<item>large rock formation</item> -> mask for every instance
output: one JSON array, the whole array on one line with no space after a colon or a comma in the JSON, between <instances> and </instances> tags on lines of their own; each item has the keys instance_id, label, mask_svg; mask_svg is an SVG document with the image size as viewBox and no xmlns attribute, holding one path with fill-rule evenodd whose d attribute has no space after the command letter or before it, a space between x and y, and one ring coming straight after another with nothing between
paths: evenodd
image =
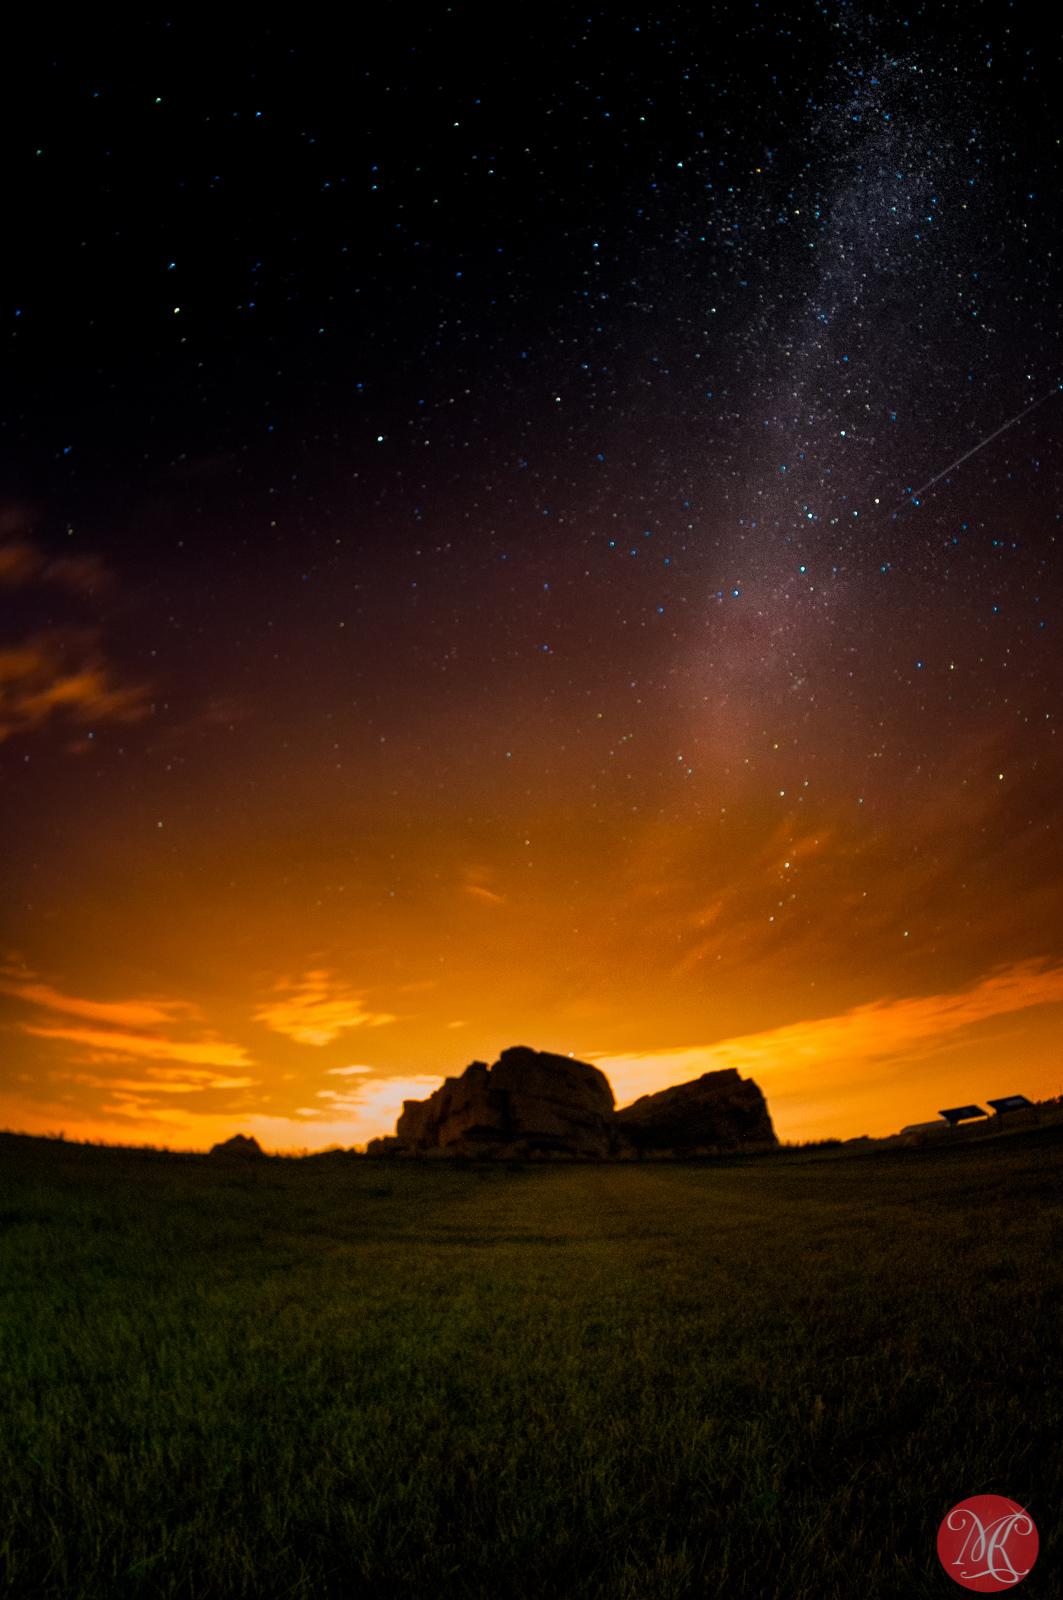
<instances>
[{"instance_id":1,"label":"large rock formation","mask_svg":"<svg viewBox=\"0 0 1063 1600\"><path fill-rule=\"evenodd\" d=\"M505 1050L493 1067L475 1060L460 1077L449 1077L426 1101L405 1100L394 1137L370 1141L369 1155L468 1154L512 1156L630 1156L671 1152L677 1154L778 1144L764 1098L756 1084L730 1069L704 1074L700 1079L645 1096L618 1113L609 1081L595 1066L567 1057L516 1047Z\"/></svg>"},{"instance_id":2,"label":"large rock formation","mask_svg":"<svg viewBox=\"0 0 1063 1600\"><path fill-rule=\"evenodd\" d=\"M752 1079L742 1080L737 1070L732 1068L706 1073L697 1079L642 1097L614 1115L617 1127L639 1152L713 1150L778 1144L763 1094Z\"/></svg>"},{"instance_id":3,"label":"large rock formation","mask_svg":"<svg viewBox=\"0 0 1063 1600\"><path fill-rule=\"evenodd\" d=\"M394 1140L374 1140L368 1148L370 1154L437 1152L515 1155L557 1154L602 1156L615 1149L614 1095L605 1075L592 1065L567 1057L515 1046L504 1051L493 1067L474 1061L459 1078L448 1078L426 1101L405 1101Z\"/></svg>"}]
</instances>

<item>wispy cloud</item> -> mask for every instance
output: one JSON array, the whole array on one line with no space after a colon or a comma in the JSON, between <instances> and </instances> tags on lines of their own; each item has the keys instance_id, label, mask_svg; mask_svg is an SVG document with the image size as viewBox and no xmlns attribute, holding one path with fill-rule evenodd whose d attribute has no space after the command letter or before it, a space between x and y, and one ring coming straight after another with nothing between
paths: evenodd
<instances>
[{"instance_id":1,"label":"wispy cloud","mask_svg":"<svg viewBox=\"0 0 1063 1600\"><path fill-rule=\"evenodd\" d=\"M159 1000L138 1000L103 1002L63 995L47 984L22 980L14 976L0 978L0 991L24 1000L41 1008L126 1027L146 1027L169 1024L178 1019L196 1014L196 1009L186 1002Z\"/></svg>"},{"instance_id":2,"label":"wispy cloud","mask_svg":"<svg viewBox=\"0 0 1063 1600\"><path fill-rule=\"evenodd\" d=\"M110 722L128 723L138 721L148 714L147 691L143 686L121 686L99 652L93 636L77 630L56 630L34 636L11 648L0 650L0 742L17 733L31 732L55 720L65 719L82 725Z\"/></svg>"},{"instance_id":3,"label":"wispy cloud","mask_svg":"<svg viewBox=\"0 0 1063 1600\"><path fill-rule=\"evenodd\" d=\"M50 1019L19 1022L20 1033L77 1046L81 1058L99 1062L134 1057L156 1061L173 1061L204 1069L245 1069L252 1064L246 1047L200 1032L197 1038L173 1038L174 1031L188 1028L189 1020L197 1016L196 1008L181 1000L144 999L97 1001L66 995L32 976L20 976L9 971L0 978L0 991L33 1007L37 1011L85 1019L87 1023L110 1026L75 1026ZM204 1070L198 1074L204 1086L221 1087L214 1072ZM147 1069L156 1080L164 1080L172 1074L166 1069ZM198 1075L181 1069L181 1079L192 1083Z\"/></svg>"},{"instance_id":4,"label":"wispy cloud","mask_svg":"<svg viewBox=\"0 0 1063 1600\"><path fill-rule=\"evenodd\" d=\"M299 1108L299 1115L312 1123L323 1121L332 1126L341 1125L347 1130L347 1142L358 1143L385 1134L392 1135L404 1100L410 1098L424 1098L440 1085L440 1076L420 1075L400 1078L364 1079L347 1083L339 1090L327 1089L317 1091L314 1097L321 1104Z\"/></svg>"},{"instance_id":5,"label":"wispy cloud","mask_svg":"<svg viewBox=\"0 0 1063 1600\"><path fill-rule=\"evenodd\" d=\"M149 713L146 687L122 683L102 650L97 630L65 626L56 626L0 648L0 741L59 722L85 726L109 722L135 722ZM26 508L14 507L0 513L0 590L17 590L52 585L65 590L73 597L92 597L112 586L113 576L98 557L91 554L53 556L27 536L31 517Z\"/></svg>"},{"instance_id":6,"label":"wispy cloud","mask_svg":"<svg viewBox=\"0 0 1063 1600\"><path fill-rule=\"evenodd\" d=\"M255 1135L267 1150L323 1149L332 1145L359 1146L376 1137L392 1134L405 1099L426 1097L441 1082L437 1075L372 1080L358 1087L361 1092L349 1097L318 1097L319 1105L302 1107L294 1115L280 1116L249 1112L227 1126L226 1133L239 1130Z\"/></svg>"},{"instance_id":7,"label":"wispy cloud","mask_svg":"<svg viewBox=\"0 0 1063 1600\"><path fill-rule=\"evenodd\" d=\"M799 1073L804 1079L814 1066L861 1059L868 1061L881 1060L920 1047L993 1016L1063 999L1063 969L1028 961L992 975L975 987L956 993L873 1002L834 1017L801 1022L712 1047L721 1065L766 1071L776 1079L783 1073Z\"/></svg>"},{"instance_id":8,"label":"wispy cloud","mask_svg":"<svg viewBox=\"0 0 1063 1600\"><path fill-rule=\"evenodd\" d=\"M805 1107L841 1102L858 1090L868 1095L879 1092L884 1081L948 1048L962 1032L997 1017L1063 1001L1063 968L1029 960L995 972L973 987L952 993L874 1001L834 1016L803 1020L770 1030L685 1049L593 1058L612 1081L620 1103L725 1067L755 1077L771 1103L791 1098Z\"/></svg>"},{"instance_id":9,"label":"wispy cloud","mask_svg":"<svg viewBox=\"0 0 1063 1600\"><path fill-rule=\"evenodd\" d=\"M99 557L90 554L54 558L31 540L25 538L6 539L0 545L0 587L19 588L33 582L48 582L58 584L77 593L93 594L111 585L111 574Z\"/></svg>"},{"instance_id":10,"label":"wispy cloud","mask_svg":"<svg viewBox=\"0 0 1063 1600\"><path fill-rule=\"evenodd\" d=\"M343 1030L363 1026L379 1026L396 1020L392 1014L367 1010L360 996L351 992L327 970L314 970L295 980L283 979L274 986L278 997L257 1008L254 1019L300 1043L322 1047L337 1038Z\"/></svg>"},{"instance_id":11,"label":"wispy cloud","mask_svg":"<svg viewBox=\"0 0 1063 1600\"><path fill-rule=\"evenodd\" d=\"M106 1055L125 1054L152 1059L171 1060L222 1067L241 1067L250 1064L246 1047L215 1040L201 1041L185 1041L169 1040L150 1035L89 1028L43 1026L23 1023L23 1032L43 1038L66 1041Z\"/></svg>"},{"instance_id":12,"label":"wispy cloud","mask_svg":"<svg viewBox=\"0 0 1063 1600\"><path fill-rule=\"evenodd\" d=\"M0 544L0 584L7 588L17 588L30 581L38 574L44 564L42 555L31 542L19 540Z\"/></svg>"},{"instance_id":13,"label":"wispy cloud","mask_svg":"<svg viewBox=\"0 0 1063 1600\"><path fill-rule=\"evenodd\" d=\"M70 1075L78 1082L99 1088L143 1098L146 1094L159 1093L174 1094L198 1092L204 1089L222 1089L250 1087L256 1081L250 1078L220 1078L215 1072L183 1066L179 1068L145 1068L145 1077L140 1079L102 1078L80 1073Z\"/></svg>"},{"instance_id":14,"label":"wispy cloud","mask_svg":"<svg viewBox=\"0 0 1063 1600\"><path fill-rule=\"evenodd\" d=\"M75 1138L137 1143L141 1141L202 1150L238 1131L255 1135L267 1151L289 1151L358 1145L380 1135L392 1133L404 1099L425 1097L440 1082L438 1077L419 1076L377 1080L366 1084L364 1094L323 1102L286 1116L258 1110L248 1096L239 1096L228 1107L203 1109L190 1097L199 1075L193 1070L168 1083L168 1097L153 1094L152 1086L136 1080L100 1080L99 1086L111 1094L83 1107L66 1091L31 1102L0 1094L0 1118L31 1132L54 1133L62 1129ZM64 1089L71 1080L56 1079L54 1087Z\"/></svg>"}]
</instances>

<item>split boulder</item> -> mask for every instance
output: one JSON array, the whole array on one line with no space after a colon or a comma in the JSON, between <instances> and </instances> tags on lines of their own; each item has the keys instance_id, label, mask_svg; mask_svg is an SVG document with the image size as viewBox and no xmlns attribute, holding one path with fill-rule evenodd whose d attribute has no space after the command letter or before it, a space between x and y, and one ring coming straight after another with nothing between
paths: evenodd
<instances>
[{"instance_id":1,"label":"split boulder","mask_svg":"<svg viewBox=\"0 0 1063 1600\"><path fill-rule=\"evenodd\" d=\"M615 1123L638 1152L712 1150L773 1146L778 1142L762 1091L752 1079L742 1079L735 1068L706 1073L697 1079L642 1097L615 1114Z\"/></svg>"}]
</instances>

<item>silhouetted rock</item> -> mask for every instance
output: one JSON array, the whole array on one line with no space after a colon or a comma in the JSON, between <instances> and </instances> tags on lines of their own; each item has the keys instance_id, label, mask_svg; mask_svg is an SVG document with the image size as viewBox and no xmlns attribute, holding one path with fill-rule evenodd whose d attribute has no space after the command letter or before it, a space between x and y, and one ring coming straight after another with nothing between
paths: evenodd
<instances>
[{"instance_id":1,"label":"silhouetted rock","mask_svg":"<svg viewBox=\"0 0 1063 1600\"><path fill-rule=\"evenodd\" d=\"M411 1147L395 1136L382 1136L369 1141L366 1148L366 1155L375 1157L408 1154ZM407 1102L404 1104L416 1104L416 1102Z\"/></svg>"},{"instance_id":2,"label":"silhouetted rock","mask_svg":"<svg viewBox=\"0 0 1063 1600\"><path fill-rule=\"evenodd\" d=\"M405 1144L424 1150L453 1144L466 1134L468 1142L496 1141L507 1134L506 1102L500 1095L491 1093L489 1085L491 1070L486 1063L474 1060L459 1078L446 1077L440 1088L424 1101L406 1100L396 1126L396 1137Z\"/></svg>"},{"instance_id":3,"label":"silhouetted rock","mask_svg":"<svg viewBox=\"0 0 1063 1600\"><path fill-rule=\"evenodd\" d=\"M396 1126L396 1141L372 1141L367 1153L378 1155L418 1152L475 1153L498 1155L606 1155L614 1149L613 1119L615 1100L606 1075L588 1063L523 1047L506 1049L492 1067L474 1061L459 1078L449 1078L425 1101L405 1101Z\"/></svg>"},{"instance_id":4,"label":"silhouetted rock","mask_svg":"<svg viewBox=\"0 0 1063 1600\"><path fill-rule=\"evenodd\" d=\"M679 1153L696 1150L732 1149L745 1146L774 1145L778 1143L763 1094L752 1079L741 1079L737 1070L732 1068L706 1073L699 1078L640 1098L614 1115L617 1127L638 1151L648 1153L667 1150Z\"/></svg>"},{"instance_id":5,"label":"silhouetted rock","mask_svg":"<svg viewBox=\"0 0 1063 1600\"><path fill-rule=\"evenodd\" d=\"M237 1134L228 1140L214 1145L208 1154L213 1157L234 1157L240 1159L266 1159L265 1154L254 1137Z\"/></svg>"},{"instance_id":6,"label":"silhouetted rock","mask_svg":"<svg viewBox=\"0 0 1063 1600\"><path fill-rule=\"evenodd\" d=\"M524 1047L505 1049L493 1067L475 1060L460 1077L448 1077L427 1100L405 1100L394 1136L374 1139L366 1149L374 1157L476 1155L530 1159L600 1156L628 1159L771 1146L778 1143L762 1092L752 1080L743 1080L734 1068L708 1073L697 1080L643 1097L619 1113L606 1075L589 1063Z\"/></svg>"}]
</instances>

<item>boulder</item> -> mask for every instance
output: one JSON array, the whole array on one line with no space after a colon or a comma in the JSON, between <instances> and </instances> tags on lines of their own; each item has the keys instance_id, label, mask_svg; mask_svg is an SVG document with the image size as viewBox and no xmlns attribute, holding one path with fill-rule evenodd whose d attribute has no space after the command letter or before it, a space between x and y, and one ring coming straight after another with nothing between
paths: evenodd
<instances>
[{"instance_id":1,"label":"boulder","mask_svg":"<svg viewBox=\"0 0 1063 1600\"><path fill-rule=\"evenodd\" d=\"M623 1135L640 1152L672 1151L680 1153L778 1144L763 1094L752 1079L742 1079L735 1068L708 1072L695 1080L644 1096L615 1114L615 1123Z\"/></svg>"},{"instance_id":2,"label":"boulder","mask_svg":"<svg viewBox=\"0 0 1063 1600\"><path fill-rule=\"evenodd\" d=\"M411 1148L408 1144L394 1136L384 1136L370 1140L366 1147L366 1155L373 1157L395 1156L409 1153ZM415 1102L406 1102L407 1105Z\"/></svg>"},{"instance_id":3,"label":"boulder","mask_svg":"<svg viewBox=\"0 0 1063 1600\"><path fill-rule=\"evenodd\" d=\"M397 1145L407 1151L524 1156L537 1155L607 1155L615 1149L613 1092L605 1075L589 1063L524 1047L511 1047L491 1066L474 1061L459 1078L448 1078L426 1101L405 1101L395 1129Z\"/></svg>"},{"instance_id":4,"label":"boulder","mask_svg":"<svg viewBox=\"0 0 1063 1600\"><path fill-rule=\"evenodd\" d=\"M505 1098L509 1135L533 1148L578 1154L605 1155L611 1151L615 1098L607 1077L598 1068L573 1058L535 1051L524 1046L505 1049L489 1075L489 1093Z\"/></svg>"},{"instance_id":5,"label":"boulder","mask_svg":"<svg viewBox=\"0 0 1063 1600\"><path fill-rule=\"evenodd\" d=\"M266 1159L265 1154L254 1137L237 1134L228 1140L214 1145L209 1152L210 1157L235 1157L239 1159Z\"/></svg>"}]
</instances>

